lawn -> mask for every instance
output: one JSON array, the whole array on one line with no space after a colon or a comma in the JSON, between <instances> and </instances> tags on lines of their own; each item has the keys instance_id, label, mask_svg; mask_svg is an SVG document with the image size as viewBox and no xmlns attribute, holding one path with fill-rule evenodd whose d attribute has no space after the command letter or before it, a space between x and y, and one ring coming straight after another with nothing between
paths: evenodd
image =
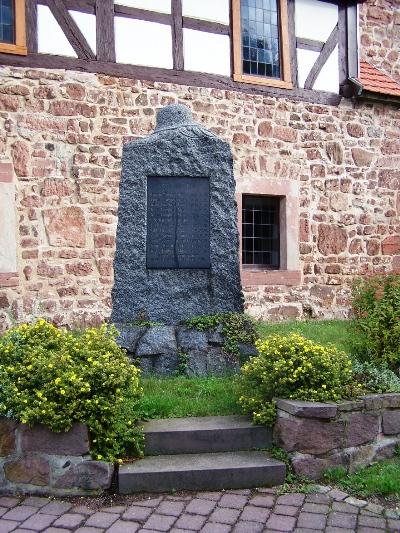
<instances>
[{"instance_id":1,"label":"lawn","mask_svg":"<svg viewBox=\"0 0 400 533\"><path fill-rule=\"evenodd\" d=\"M181 377L143 377L142 382L144 393L140 408L143 418L163 418L193 416L227 415L241 413L240 407L236 401L237 395L234 377L191 378ZM340 349L349 351L351 334L348 330L348 322L339 320L327 320L325 321L318 321L271 323L258 323L257 328L261 338L271 334L287 334L291 332L297 332L312 340L323 343L333 343Z\"/></svg>"},{"instance_id":2,"label":"lawn","mask_svg":"<svg viewBox=\"0 0 400 533\"><path fill-rule=\"evenodd\" d=\"M189 378L183 377L160 378L156 377L143 377L142 382L144 393L140 406L140 410L143 418L164 418L194 416L228 415L242 413L236 401L237 395L235 388L235 381L230 377Z\"/></svg>"},{"instance_id":3,"label":"lawn","mask_svg":"<svg viewBox=\"0 0 400 533\"><path fill-rule=\"evenodd\" d=\"M393 459L381 461L367 468L364 468L352 474L346 474L343 468L334 468L327 471L325 479L328 483L333 484L354 495L366 498L375 496L379 496L393 501L400 502L400 457L398 456Z\"/></svg>"},{"instance_id":4,"label":"lawn","mask_svg":"<svg viewBox=\"0 0 400 533\"><path fill-rule=\"evenodd\" d=\"M271 323L261 322L257 324L257 329L261 338L265 337L272 334L288 334L294 332L298 333L311 340L324 344L331 343L337 346L337 348L346 352L350 352L352 335L349 327L351 322L344 320L329 320L313 321L309 321L291 321L276 323Z\"/></svg>"}]
</instances>

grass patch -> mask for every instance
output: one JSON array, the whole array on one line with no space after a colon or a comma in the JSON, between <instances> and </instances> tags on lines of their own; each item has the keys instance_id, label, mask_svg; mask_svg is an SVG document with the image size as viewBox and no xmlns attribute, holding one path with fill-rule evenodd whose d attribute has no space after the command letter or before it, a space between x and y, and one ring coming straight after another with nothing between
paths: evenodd
<instances>
[{"instance_id":1,"label":"grass patch","mask_svg":"<svg viewBox=\"0 0 400 533\"><path fill-rule=\"evenodd\" d=\"M237 402L238 394L236 382L233 377L212 377L204 378L168 377L162 378L153 376L143 378L141 382L144 389L144 394L140 404L141 417L145 419L197 416L203 416L241 414L241 409ZM261 338L274 333L283 334L297 332L312 340L323 344L332 343L342 350L349 351L351 334L348 328L348 322L343 320L327 320L323 321L316 321L272 323L257 322L257 331Z\"/></svg>"},{"instance_id":2,"label":"grass patch","mask_svg":"<svg viewBox=\"0 0 400 533\"><path fill-rule=\"evenodd\" d=\"M368 498L369 497L379 496L387 498L393 501L400 501L400 456L393 459L385 460L351 474L347 474L344 469L340 467L327 470L325 474L324 478L328 483L336 485L348 492L355 495Z\"/></svg>"},{"instance_id":3,"label":"grass patch","mask_svg":"<svg viewBox=\"0 0 400 533\"><path fill-rule=\"evenodd\" d=\"M291 321L276 323L271 323L261 322L257 323L257 331L262 339L271 334L288 334L294 332L300 334L313 341L323 344L332 343L340 350L350 353L353 335L350 329L350 322L346 320L329 320L314 321Z\"/></svg>"},{"instance_id":4,"label":"grass patch","mask_svg":"<svg viewBox=\"0 0 400 533\"><path fill-rule=\"evenodd\" d=\"M144 394L139 406L142 417L146 419L155 418L168 418L177 417L222 415L241 414L241 409L237 402L238 394L235 379L228 377L191 378L181 377L162 378L158 377L143 377L142 382Z\"/></svg>"}]
</instances>

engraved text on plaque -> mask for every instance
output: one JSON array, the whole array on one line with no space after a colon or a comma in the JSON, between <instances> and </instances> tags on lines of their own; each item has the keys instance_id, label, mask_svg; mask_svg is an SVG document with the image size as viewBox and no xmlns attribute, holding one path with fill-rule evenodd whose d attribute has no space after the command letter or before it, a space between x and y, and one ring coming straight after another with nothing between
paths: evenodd
<instances>
[{"instance_id":1,"label":"engraved text on plaque","mask_svg":"<svg viewBox=\"0 0 400 533\"><path fill-rule=\"evenodd\" d=\"M147 268L210 268L210 200L209 179L205 177L147 177Z\"/></svg>"}]
</instances>

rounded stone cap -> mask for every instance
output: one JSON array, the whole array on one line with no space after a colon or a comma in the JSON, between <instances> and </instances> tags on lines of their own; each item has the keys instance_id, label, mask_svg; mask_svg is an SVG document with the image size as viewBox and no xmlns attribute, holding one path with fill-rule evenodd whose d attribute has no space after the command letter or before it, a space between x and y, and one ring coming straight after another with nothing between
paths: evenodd
<instances>
[{"instance_id":1,"label":"rounded stone cap","mask_svg":"<svg viewBox=\"0 0 400 533\"><path fill-rule=\"evenodd\" d=\"M189 125L194 123L192 118L192 114L189 108L181 104L170 104L159 110L157 114L156 121L156 131L167 128L176 127L182 125Z\"/></svg>"}]
</instances>

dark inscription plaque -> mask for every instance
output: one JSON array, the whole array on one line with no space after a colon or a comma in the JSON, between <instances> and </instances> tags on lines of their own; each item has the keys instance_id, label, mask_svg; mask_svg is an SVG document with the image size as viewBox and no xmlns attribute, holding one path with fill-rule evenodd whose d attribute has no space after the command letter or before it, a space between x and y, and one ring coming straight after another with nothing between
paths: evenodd
<instances>
[{"instance_id":1,"label":"dark inscription plaque","mask_svg":"<svg viewBox=\"0 0 400 533\"><path fill-rule=\"evenodd\" d=\"M147 268L210 268L210 200L209 179L204 177L191 178L187 177L148 177L147 182Z\"/></svg>"}]
</instances>

